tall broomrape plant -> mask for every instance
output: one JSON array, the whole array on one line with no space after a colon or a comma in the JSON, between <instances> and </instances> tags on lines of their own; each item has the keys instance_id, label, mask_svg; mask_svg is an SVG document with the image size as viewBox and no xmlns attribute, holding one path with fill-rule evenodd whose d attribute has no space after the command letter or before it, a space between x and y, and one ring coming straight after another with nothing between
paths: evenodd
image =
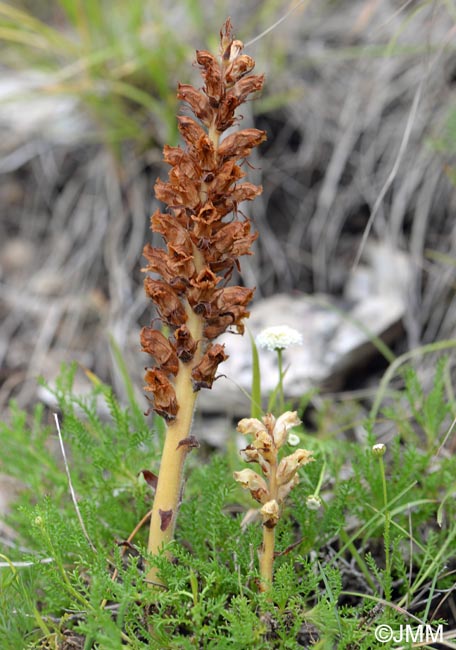
<instances>
[{"instance_id":1,"label":"tall broomrape plant","mask_svg":"<svg viewBox=\"0 0 456 650\"><path fill-rule=\"evenodd\" d=\"M141 330L142 349L153 357L156 364L145 373L146 389L151 395L152 408L167 421L167 428L151 519L148 549L154 556L173 538L182 486L184 460L189 450L197 445L197 439L190 433L197 392L202 388L212 388L219 364L227 358L223 345L212 341L232 326L241 334L244 330L243 319L249 315L247 307L253 295L253 289L227 285L235 268L239 269L239 256L249 254L257 234L251 232L250 222L237 209L242 201L254 199L263 189L248 182L239 182L245 175L241 168L242 161L266 138L265 132L252 128L236 131L222 138L222 134L237 122L235 111L250 95L263 87L264 75L251 75L255 60L243 53L243 43L233 38L231 23L228 18L220 33L220 58L206 51L196 51L196 57L204 83L201 91L188 84L178 84L178 98L186 103L198 121L186 115L178 116L178 128L186 144L185 148L164 146L164 161L171 166L168 181L156 180L155 196L169 207L166 212L156 211L151 218L151 230L163 236L166 250L146 245L144 255L148 263L145 270L155 275L144 280L146 293L154 303L166 333L150 327ZM150 581L161 584L157 569L151 568L147 575Z\"/></svg>"}]
</instances>

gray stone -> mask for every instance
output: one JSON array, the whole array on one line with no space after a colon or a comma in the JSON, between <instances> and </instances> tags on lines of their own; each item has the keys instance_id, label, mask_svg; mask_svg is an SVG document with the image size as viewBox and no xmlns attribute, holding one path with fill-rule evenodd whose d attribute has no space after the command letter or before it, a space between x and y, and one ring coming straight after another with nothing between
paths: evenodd
<instances>
[{"instance_id":1,"label":"gray stone","mask_svg":"<svg viewBox=\"0 0 456 650\"><path fill-rule=\"evenodd\" d=\"M325 386L334 389L340 388L345 375L364 364L379 351L373 341L377 337L389 343L396 339L401 332L401 320L405 311L407 289L410 278L410 267L406 255L384 244L368 246L365 252L366 264L360 266L353 272L347 285L345 298L339 301L327 295L279 294L256 302L251 309L251 315L247 322L248 330L254 338L264 329L271 326L287 325L299 331L303 338L303 345L291 347L283 351L284 369L287 369L284 384L285 397L297 401L311 388ZM201 391L198 407L207 412L223 412L235 417L244 417L250 413L249 393L252 379L250 338L248 332L243 336L226 333L218 341L225 344L229 359L219 367L221 375L214 384L212 391ZM276 388L278 377L277 353L259 348L263 400Z\"/></svg>"}]
</instances>

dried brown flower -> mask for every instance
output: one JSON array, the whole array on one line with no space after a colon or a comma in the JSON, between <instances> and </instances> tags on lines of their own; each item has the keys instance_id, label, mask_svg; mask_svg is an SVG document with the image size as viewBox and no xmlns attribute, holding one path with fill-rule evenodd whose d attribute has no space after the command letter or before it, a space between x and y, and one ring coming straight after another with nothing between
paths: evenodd
<instances>
[{"instance_id":1,"label":"dried brown flower","mask_svg":"<svg viewBox=\"0 0 456 650\"><path fill-rule=\"evenodd\" d=\"M235 111L251 94L261 90L265 76L251 74L255 61L243 52L243 43L233 38L231 23L228 18L220 33L220 59L206 51L197 51L196 58L204 84L201 90L189 84L179 84L177 95L194 114L178 116L178 126L186 148L165 146L163 152L164 161L171 166L167 181L156 180L155 197L167 205L166 211L156 210L151 219L151 231L162 236L166 245L165 249L145 245L144 254L147 261L146 270L156 276L145 279L145 290L155 305L161 319L170 332L168 336L145 327L141 333L141 347L155 359L156 367L146 373L147 390L154 396L154 410L168 419L176 417L179 408L172 378L179 373L180 364L191 364L191 376L194 390L211 387L216 377L218 365L227 358L223 346L210 342L230 327L242 334L244 328L243 321L249 314L247 307L253 296L253 289L225 286L235 268L239 268L239 256L251 254L251 247L257 236L247 219L239 214L238 206L242 201L253 200L262 190L248 181L238 182L246 176L241 167L244 160L266 137L264 132L251 127L223 137L223 133L237 121Z\"/></svg>"},{"instance_id":2,"label":"dried brown flower","mask_svg":"<svg viewBox=\"0 0 456 650\"><path fill-rule=\"evenodd\" d=\"M143 327L140 333L140 338L143 351L152 356L162 371L168 374L176 375L178 371L178 359L175 348L165 336L160 331L147 327Z\"/></svg>"},{"instance_id":3,"label":"dried brown flower","mask_svg":"<svg viewBox=\"0 0 456 650\"><path fill-rule=\"evenodd\" d=\"M154 410L160 415L169 421L173 420L177 414L178 408L175 391L173 386L163 371L154 368L147 370L145 377L146 384L145 390L152 393L154 398Z\"/></svg>"},{"instance_id":4,"label":"dried brown flower","mask_svg":"<svg viewBox=\"0 0 456 650\"><path fill-rule=\"evenodd\" d=\"M214 380L218 365L227 358L227 356L224 351L224 345L216 344L210 344L208 347L199 364L193 368L192 373L193 386L195 391L199 390L202 388L211 388Z\"/></svg>"}]
</instances>

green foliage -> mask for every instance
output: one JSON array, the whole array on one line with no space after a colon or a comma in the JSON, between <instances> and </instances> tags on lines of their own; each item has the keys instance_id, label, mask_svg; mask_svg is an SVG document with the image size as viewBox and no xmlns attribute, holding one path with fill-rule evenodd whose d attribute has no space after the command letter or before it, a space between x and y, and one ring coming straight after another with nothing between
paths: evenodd
<instances>
[{"instance_id":1,"label":"green foliage","mask_svg":"<svg viewBox=\"0 0 456 650\"><path fill-rule=\"evenodd\" d=\"M456 506L453 498L456 461L450 454L435 454L448 429L448 402L445 386L445 361L438 362L432 388L424 390L414 370L405 369L405 391L396 393L387 408L391 421L399 423L406 411L415 436L400 428L382 460L386 477L386 504L380 460L372 455L373 429L370 421L366 445L298 430L303 445L314 449L316 460L302 472L301 483L293 490L278 526L274 583L269 596L258 592L257 550L262 539L259 520L241 523L248 509L256 507L232 479L232 461L217 453L204 466L195 451L189 457L186 491L181 506L176 538L169 548L173 561L164 555L154 558L168 587L161 591L150 589L144 578L146 523L128 544L124 543L150 509L153 495L140 470L158 466L160 438L149 429L130 390L128 407L121 406L110 388L91 375L93 390L84 397L73 394L76 365L64 369L53 392L59 408L62 433L78 505L87 534L81 526L56 445L54 427L47 426L44 410L38 406L30 418L12 403L9 422L1 424L1 471L22 480L24 488L6 521L17 531L14 543L2 546L0 561L0 648L11 649L64 647L71 637L83 640L84 647L103 650L159 648L262 649L313 647L320 648L372 648L375 626L409 624L406 611L430 620L436 600L430 595L423 609L422 594L451 588L453 576L447 566L456 549ZM308 510L305 499L317 493L323 502L320 510Z\"/></svg>"},{"instance_id":2,"label":"green foliage","mask_svg":"<svg viewBox=\"0 0 456 650\"><path fill-rule=\"evenodd\" d=\"M133 140L143 149L155 142L175 138L175 115L176 104L174 89L182 63L188 59L189 49L177 33L168 26L158 4L150 3L146 12L143 0L101 2L66 0L54 0L46 17L58 18L56 27L37 16L36 8L20 9L0 1L0 38L8 45L7 58L10 65L23 69L27 66L42 70L48 77L40 89L41 93L76 97L87 108L94 118L96 126L92 136L100 137L111 145Z\"/></svg>"},{"instance_id":3,"label":"green foliage","mask_svg":"<svg viewBox=\"0 0 456 650\"><path fill-rule=\"evenodd\" d=\"M58 96L75 98L91 116L91 126L84 134L88 140L101 140L118 152L121 146L131 142L142 153L155 145L172 144L177 142L176 113L178 108L175 90L178 81L189 81L189 64L194 58L195 45L210 47L208 34L216 33L231 10L223 3L219 3L209 28L207 12L203 0L190 0L180 3L177 24L174 8L171 4L140 0L47 0L22 0L12 3L0 1L0 38L4 63L9 69L43 74L36 90L26 91L31 101L37 96ZM250 11L248 26L252 34L273 19L281 2L265 3L261 11ZM275 103L282 106L287 97L276 95ZM271 65L283 68L286 62L279 63L277 55Z\"/></svg>"}]
</instances>

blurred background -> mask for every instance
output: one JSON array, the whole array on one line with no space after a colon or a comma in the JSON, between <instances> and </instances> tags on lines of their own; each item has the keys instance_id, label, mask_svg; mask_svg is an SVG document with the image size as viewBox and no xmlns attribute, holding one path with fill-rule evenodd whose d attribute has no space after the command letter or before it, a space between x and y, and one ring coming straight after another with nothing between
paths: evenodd
<instances>
[{"instance_id":1,"label":"blurred background","mask_svg":"<svg viewBox=\"0 0 456 650\"><path fill-rule=\"evenodd\" d=\"M217 49L219 30L227 15L267 82L261 96L243 107L243 125L266 129L269 141L254 154L248 180L264 185L263 195L244 209L260 233L254 256L242 261L243 283L256 287L256 304L278 295L292 303L303 296L317 296L343 310L381 288L383 298L400 293L400 307L391 318L389 343L397 354L426 343L454 337L456 317L455 286L456 78L456 3L452 0L309 0L303 1L171 0L21 0L0 3L0 409L13 397L26 409L37 399L37 375L53 381L62 362L75 360L123 393L109 338L117 342L140 395L145 359L139 348L139 328L155 317L142 289L141 250L150 237L149 217L157 207L153 194L154 179L167 173L160 159L164 143L177 144L175 87L178 81L202 85L194 61L194 49ZM362 387L366 373L355 381L338 382L341 389ZM287 307L283 303L267 324L280 324ZM374 319L380 319L389 302L382 302Z\"/></svg>"}]
</instances>

